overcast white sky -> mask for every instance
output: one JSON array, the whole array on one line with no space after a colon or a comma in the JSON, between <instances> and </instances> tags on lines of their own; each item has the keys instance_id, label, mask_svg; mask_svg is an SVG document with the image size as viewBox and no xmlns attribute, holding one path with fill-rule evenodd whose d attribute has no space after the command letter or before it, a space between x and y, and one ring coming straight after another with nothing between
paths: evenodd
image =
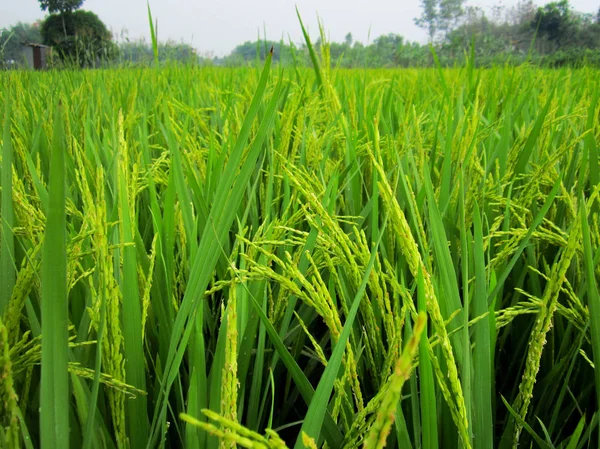
<instances>
[{"instance_id":1,"label":"overcast white sky","mask_svg":"<svg viewBox=\"0 0 600 449\"><path fill-rule=\"evenodd\" d=\"M229 53L237 44L257 38L258 29L262 33L264 23L268 39L277 40L290 36L294 42L300 42L302 38L295 11L296 4L312 36L318 35L317 12L323 21L332 41L341 41L348 32L352 33L355 40L367 42L370 30L371 40L381 34L394 33L399 34L410 40L425 41L425 33L414 25L413 19L420 15L419 0L191 0L149 0L153 15L158 21L160 40L172 39L190 43L202 53L213 52L217 55ZM125 29L130 39L144 37L149 40L146 0L86 0L82 9L94 11L117 36ZM37 0L0 0L0 28L9 26L19 21L31 22L44 17ZM571 0L571 5L578 11L596 13L600 0ZM467 0L467 4L480 6L489 12L491 6L500 3L509 6L516 4L518 0ZM537 4L548 3L542 0L536 0Z\"/></svg>"}]
</instances>

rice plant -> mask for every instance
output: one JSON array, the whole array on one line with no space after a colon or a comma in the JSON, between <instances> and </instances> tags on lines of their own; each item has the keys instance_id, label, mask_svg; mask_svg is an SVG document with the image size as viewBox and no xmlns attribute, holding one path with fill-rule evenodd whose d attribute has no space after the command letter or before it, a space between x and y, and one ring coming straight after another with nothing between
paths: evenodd
<instances>
[{"instance_id":1,"label":"rice plant","mask_svg":"<svg viewBox=\"0 0 600 449\"><path fill-rule=\"evenodd\" d=\"M600 376L594 367L600 357L600 268L599 72L592 69L543 70L527 66L475 69L471 59L463 69L332 70L326 40L317 53L306 32L314 69L271 67L270 55L261 68L197 68L178 66L87 71L0 72L2 109L0 284L0 446L8 448L356 448L599 448Z\"/></svg>"}]
</instances>

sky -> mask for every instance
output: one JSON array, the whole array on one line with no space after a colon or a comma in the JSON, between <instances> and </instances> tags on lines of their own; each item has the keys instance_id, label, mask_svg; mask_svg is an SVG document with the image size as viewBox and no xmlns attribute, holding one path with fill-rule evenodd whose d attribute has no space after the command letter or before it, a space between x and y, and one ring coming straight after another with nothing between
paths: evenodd
<instances>
[{"instance_id":1,"label":"sky","mask_svg":"<svg viewBox=\"0 0 600 449\"><path fill-rule=\"evenodd\" d=\"M198 49L201 54L221 56L227 54L237 45L246 41L253 41L266 29L267 39L275 40L291 38L293 42L302 42L302 35L295 11L296 5L312 36L318 36L317 14L323 22L330 40L341 42L349 31L354 39L366 43L383 34L392 33L399 34L412 41L426 42L425 32L414 24L413 18L420 16L420 0L193 0L149 0L153 15L158 21L158 40L171 40L187 42ZM115 36L126 36L130 39L144 38L150 41L146 0L86 0L82 8L95 12ZM45 13L40 10L38 0L0 0L0 28L7 27L18 22L33 22L44 17ZM488 13L492 6L499 3L509 7L516 4L518 0L467 0L467 5L480 6ZM598 9L600 0L571 0L571 4L577 11L595 13ZM533 1L537 4L548 3L540 0Z\"/></svg>"}]
</instances>

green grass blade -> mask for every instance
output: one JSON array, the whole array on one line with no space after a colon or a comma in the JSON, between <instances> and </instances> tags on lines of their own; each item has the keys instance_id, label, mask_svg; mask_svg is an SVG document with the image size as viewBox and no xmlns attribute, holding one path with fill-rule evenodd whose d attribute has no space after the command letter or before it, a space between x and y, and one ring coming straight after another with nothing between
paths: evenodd
<instances>
[{"instance_id":1,"label":"green grass blade","mask_svg":"<svg viewBox=\"0 0 600 449\"><path fill-rule=\"evenodd\" d=\"M323 78L318 56L317 55L308 33L302 21L297 5L296 10L297 15L307 47L308 48L310 57L316 77L317 83L317 87L321 88L323 85Z\"/></svg>"},{"instance_id":2,"label":"green grass blade","mask_svg":"<svg viewBox=\"0 0 600 449\"><path fill-rule=\"evenodd\" d=\"M142 335L142 314L138 283L136 248L134 244L133 226L131 214L131 200L129 196L127 177L129 167L126 147L120 149L118 182L122 239L125 246L122 251L122 265L123 275L121 285L122 293L123 327L126 379L127 383L142 391L146 391L145 365ZM144 447L148 436L148 430L146 397L139 394L136 398L128 399L126 403L126 418L128 438L132 449L140 449Z\"/></svg>"},{"instance_id":3,"label":"green grass blade","mask_svg":"<svg viewBox=\"0 0 600 449\"><path fill-rule=\"evenodd\" d=\"M408 449L413 449L412 443L410 439L409 432L407 427L406 420L402 408L402 403L403 402L399 401L396 408L395 423L395 431L397 443L399 448Z\"/></svg>"},{"instance_id":4,"label":"green grass blade","mask_svg":"<svg viewBox=\"0 0 600 449\"><path fill-rule=\"evenodd\" d=\"M1 177L2 191L0 215L0 317L4 316L4 312L10 300L15 283L16 275L15 269L13 228L14 224L14 215L12 199L13 191L12 173L13 159L13 151L11 139L11 110L10 89L6 88L4 93L5 101L5 113L3 131L2 164L2 172Z\"/></svg>"},{"instance_id":5,"label":"green grass blade","mask_svg":"<svg viewBox=\"0 0 600 449\"><path fill-rule=\"evenodd\" d=\"M40 410L40 431L43 436L41 443L42 449L69 449L69 397L68 358L68 299L67 295L66 210L65 139L63 127L62 107L60 103L55 112L49 185L50 205L47 218L42 258L41 289L42 345L41 361Z\"/></svg>"},{"instance_id":6,"label":"green grass blade","mask_svg":"<svg viewBox=\"0 0 600 449\"><path fill-rule=\"evenodd\" d=\"M577 448L582 435L585 428L586 422L586 418L584 414L580 420L575 430L569 439L569 443L565 449L575 449Z\"/></svg>"},{"instance_id":7,"label":"green grass blade","mask_svg":"<svg viewBox=\"0 0 600 449\"><path fill-rule=\"evenodd\" d=\"M425 171L425 183L424 183L427 199L429 215L429 225L431 229L432 237L432 245L434 249L435 260L439 273L443 294L439 295L440 301L440 307L446 319L455 312L459 311L448 327L449 331L459 328L463 321L464 310L463 312L459 293L456 273L448 245L448 241L444 227L442 217L436 202L430 177L428 171ZM459 332L455 333L452 339L458 363L462 370L468 369L465 364L465 352L463 342L469 337L464 335L469 331L463 327ZM465 397L465 402L469 402L470 398Z\"/></svg>"},{"instance_id":8,"label":"green grass blade","mask_svg":"<svg viewBox=\"0 0 600 449\"><path fill-rule=\"evenodd\" d=\"M300 368L294 358L291 354L259 303L252 295L249 295L252 301L253 306L257 312L260 319L274 347L282 361L290 373L302 396L307 404L312 404L315 391L304 373ZM323 431L326 438L331 447L340 447L343 439L343 437L328 411L324 418L324 427Z\"/></svg>"},{"instance_id":9,"label":"green grass blade","mask_svg":"<svg viewBox=\"0 0 600 449\"><path fill-rule=\"evenodd\" d=\"M600 304L600 298L595 271L596 267L593 262L593 255L585 200L581 196L580 203L580 217L582 229L582 237L584 254L583 254L587 291L587 300L589 311L592 348L594 361L596 366L594 370L596 395L599 408L600 406ZM600 448L600 429L598 435L598 443Z\"/></svg>"},{"instance_id":10,"label":"green grass blade","mask_svg":"<svg viewBox=\"0 0 600 449\"><path fill-rule=\"evenodd\" d=\"M513 417L532 437L537 444L540 449L554 449L554 447L550 445L533 430L530 425L525 422L522 418L510 405L502 395L501 398L510 413Z\"/></svg>"},{"instance_id":11,"label":"green grass blade","mask_svg":"<svg viewBox=\"0 0 600 449\"><path fill-rule=\"evenodd\" d=\"M473 444L472 412L473 398L471 341L469 333L470 307L469 276L470 247L469 242L468 233L466 222L464 174L461 170L460 177L460 191L459 202L461 258L463 302L463 320L462 325L464 331L462 337L463 341L464 359L464 366L461 378L465 400L467 420L469 424L469 435L471 439L470 444ZM477 381L476 376L473 380Z\"/></svg>"},{"instance_id":12,"label":"green grass blade","mask_svg":"<svg viewBox=\"0 0 600 449\"><path fill-rule=\"evenodd\" d=\"M597 115L596 111L600 94L599 90L595 90L592 100L589 106L586 127L588 131L584 143L584 158L586 153L588 157L589 176L590 186L596 186L600 184L600 170L598 146L597 139L594 138L594 123L597 122Z\"/></svg>"},{"instance_id":13,"label":"green grass blade","mask_svg":"<svg viewBox=\"0 0 600 449\"><path fill-rule=\"evenodd\" d=\"M490 338L490 321L485 318L473 325L474 342L473 363L474 378L473 393L473 423L474 449L483 449L493 447L492 386L492 371L491 356L492 350ZM473 255L475 274L475 287L473 301L473 313L475 318L488 313L487 294L487 283L485 269L485 259L482 223L479 207L475 201L473 213L474 234Z\"/></svg>"},{"instance_id":14,"label":"green grass blade","mask_svg":"<svg viewBox=\"0 0 600 449\"><path fill-rule=\"evenodd\" d=\"M159 61L158 44L156 31L152 16L150 6L148 1L147 3L148 18L149 24L152 44L152 48L154 59L155 66L158 67Z\"/></svg>"},{"instance_id":15,"label":"green grass blade","mask_svg":"<svg viewBox=\"0 0 600 449\"><path fill-rule=\"evenodd\" d=\"M519 151L519 156L515 165L514 174L518 176L524 173L526 166L530 159L532 154L533 148L539 137L540 133L554 96L553 90L549 95L545 105L540 112L528 137L523 148Z\"/></svg>"}]
</instances>

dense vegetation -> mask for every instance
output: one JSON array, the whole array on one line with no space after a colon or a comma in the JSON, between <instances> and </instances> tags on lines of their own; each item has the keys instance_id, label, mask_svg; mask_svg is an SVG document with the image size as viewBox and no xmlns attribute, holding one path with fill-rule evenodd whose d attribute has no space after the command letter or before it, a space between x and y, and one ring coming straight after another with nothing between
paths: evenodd
<instances>
[{"instance_id":1,"label":"dense vegetation","mask_svg":"<svg viewBox=\"0 0 600 449\"><path fill-rule=\"evenodd\" d=\"M513 65L528 62L551 67L591 65L600 67L600 12L595 16L574 11L567 0L549 3L542 7L536 7L531 0L523 0L513 7L496 6L488 15L481 7L464 6L464 0L444 0L440 5L447 5L454 12L440 12L427 17L428 3L440 3L440 0L424 0L424 16L415 21L428 30L429 44L422 44L408 41L400 34L390 34L377 37L367 45L353 40L352 34L348 33L343 42L326 43L322 35L315 44L317 48L324 43L329 45L333 63L342 67L430 67L436 65L430 49L430 43L435 49L439 61L443 66L464 65L464 55L474 45L478 66L489 66L508 63ZM245 42L234 49L221 63L236 65L253 62L259 57L263 60L270 45L275 45L283 63L289 65L299 61L305 65L310 65L310 58L307 46L280 42Z\"/></svg>"},{"instance_id":2,"label":"dense vegetation","mask_svg":"<svg viewBox=\"0 0 600 449\"><path fill-rule=\"evenodd\" d=\"M52 13L42 21L40 32L43 44L50 46L60 59L64 63L81 67L94 67L102 61L111 61L118 51L112 40L112 36L102 21L93 12L80 10L84 0L39 0L41 9Z\"/></svg>"},{"instance_id":3,"label":"dense vegetation","mask_svg":"<svg viewBox=\"0 0 600 449\"><path fill-rule=\"evenodd\" d=\"M432 67L437 64L429 46L434 46L440 65L445 66L464 65L464 55L474 45L477 65L488 67L500 64L518 65L526 62L549 67L574 66L600 66L600 8L597 14L585 14L574 10L567 0L562 0L537 7L532 0L522 0L513 7L497 6L487 13L480 7L470 6L463 0L422 0L423 14L414 21L428 32L428 44L412 42L395 33L379 36L367 43L355 41L351 33L347 34L343 42L325 42L324 35L317 40L314 46L328 45L332 63L343 68L364 67L378 68L389 67ZM81 65L95 65L99 62L122 66L149 65L154 61L152 43L143 39L129 39L125 29L119 35L111 36L98 19L88 21L89 12L73 11L82 5L82 0L39 0L52 13L45 21L53 24L52 38L43 38L44 42L58 47L63 58ZM308 48L304 43L265 40L248 41L236 46L228 56L216 57L209 53L200 55L190 43L170 41L160 42L160 62L170 61L197 64L235 66L254 65L257 60L264 61L271 46L275 47L274 62L286 66L311 66ZM0 67L9 61L22 62L20 42L42 42L41 36L36 40L37 25L18 24L0 33Z\"/></svg>"},{"instance_id":4,"label":"dense vegetation","mask_svg":"<svg viewBox=\"0 0 600 449\"><path fill-rule=\"evenodd\" d=\"M359 447L470 448L513 447L598 448L600 371L593 369L600 359L600 252L598 143L600 139L598 71L592 69L474 68L473 55L464 69L331 70L326 45L321 55L311 51L316 70L272 68L269 56L263 69L183 68L0 73L2 137L0 275L0 446L12 448L281 447Z\"/></svg>"},{"instance_id":5,"label":"dense vegetation","mask_svg":"<svg viewBox=\"0 0 600 449\"><path fill-rule=\"evenodd\" d=\"M22 61L24 57L22 47L22 42L39 43L43 42L40 32L40 22L31 24L23 23L18 23L12 26L8 29L0 29L0 68L10 67L13 61Z\"/></svg>"},{"instance_id":6,"label":"dense vegetation","mask_svg":"<svg viewBox=\"0 0 600 449\"><path fill-rule=\"evenodd\" d=\"M53 48L63 62L71 63L83 67L91 67L97 62L113 60L117 52L117 46L112 42L111 34L99 18L90 11L79 10L66 14L64 18L60 15L54 14L47 17L42 24L40 31L43 43Z\"/></svg>"}]
</instances>

